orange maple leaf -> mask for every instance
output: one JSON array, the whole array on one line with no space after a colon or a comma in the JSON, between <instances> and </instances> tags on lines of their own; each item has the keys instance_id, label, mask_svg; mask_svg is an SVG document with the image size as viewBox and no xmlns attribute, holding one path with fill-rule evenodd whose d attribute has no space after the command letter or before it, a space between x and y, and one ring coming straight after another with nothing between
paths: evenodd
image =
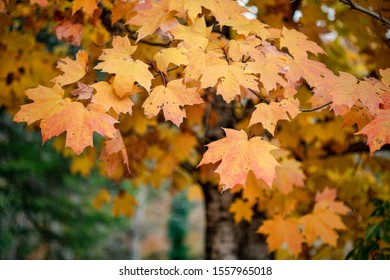
<instances>
[{"instance_id":1,"label":"orange maple leaf","mask_svg":"<svg viewBox=\"0 0 390 280\"><path fill-rule=\"evenodd\" d=\"M230 205L229 210L230 213L234 214L234 219L235 223L239 223L243 220L247 220L245 221L250 222L252 221L252 217L254 213L252 209L252 205L248 202L238 198Z\"/></svg>"},{"instance_id":2,"label":"orange maple leaf","mask_svg":"<svg viewBox=\"0 0 390 280\"><path fill-rule=\"evenodd\" d=\"M134 104L128 96L125 96L121 98L116 95L114 89L109 83L103 81L90 85L98 92L93 96L92 101L94 103L99 104L104 107L106 112L111 108L118 114L123 113L127 113L132 114L132 107Z\"/></svg>"},{"instance_id":3,"label":"orange maple leaf","mask_svg":"<svg viewBox=\"0 0 390 280\"><path fill-rule=\"evenodd\" d=\"M97 9L97 2L101 1L99 0L74 0L72 4L72 14L73 14L79 10L82 9L87 15L92 16L95 9Z\"/></svg>"},{"instance_id":4,"label":"orange maple leaf","mask_svg":"<svg viewBox=\"0 0 390 280\"><path fill-rule=\"evenodd\" d=\"M336 197L337 190L326 187L321 194L319 191L316 195L315 200L317 203L317 207L321 208L325 208L328 209L334 213L340 214L343 215L347 214L350 210L349 208L345 206L343 202L339 201L335 201Z\"/></svg>"},{"instance_id":5,"label":"orange maple leaf","mask_svg":"<svg viewBox=\"0 0 390 280\"><path fill-rule=\"evenodd\" d=\"M88 63L88 52L81 50L76 54L76 60L73 60L67 57L58 61L57 68L64 72L62 75L58 76L51 80L56 83L62 86L68 85L74 83L78 81L85 76Z\"/></svg>"},{"instance_id":6,"label":"orange maple leaf","mask_svg":"<svg viewBox=\"0 0 390 280\"><path fill-rule=\"evenodd\" d=\"M378 110L377 117L366 125L363 129L355 134L363 134L367 135L367 143L369 146L371 155L376 151L380 149L384 145L390 143L390 109L385 110Z\"/></svg>"},{"instance_id":7,"label":"orange maple leaf","mask_svg":"<svg viewBox=\"0 0 390 280\"><path fill-rule=\"evenodd\" d=\"M337 241L338 235L335 231L335 229L341 230L346 228L339 215L335 214L334 212L327 208L325 208L323 203L319 202L315 205L313 212L304 216L300 218L299 222L303 225L303 233L307 243L311 246L317 238L321 238L323 242L335 247L337 246Z\"/></svg>"},{"instance_id":8,"label":"orange maple leaf","mask_svg":"<svg viewBox=\"0 0 390 280\"><path fill-rule=\"evenodd\" d=\"M255 106L256 110L252 114L249 125L248 126L258 123L262 123L263 127L269 131L273 136L278 120L290 120L290 117L294 118L298 115L299 111L299 101L295 100L285 99L280 102L272 102L269 104L261 103Z\"/></svg>"},{"instance_id":9,"label":"orange maple leaf","mask_svg":"<svg viewBox=\"0 0 390 280\"><path fill-rule=\"evenodd\" d=\"M123 215L127 217L129 217L133 216L134 212L134 208L137 204L136 199L131 195L122 190L120 190L118 194L115 198L113 202L112 211L114 217L119 217L117 216Z\"/></svg>"},{"instance_id":10,"label":"orange maple leaf","mask_svg":"<svg viewBox=\"0 0 390 280\"><path fill-rule=\"evenodd\" d=\"M208 148L198 166L209 163L215 163L220 162L215 172L221 175L220 182L223 190L230 189L238 184L245 185L248 173L252 169L257 179L261 179L271 186L275 176L275 167L280 165L269 152L278 148L265 141L260 137L254 137L249 140L247 135L244 130L224 129L226 134L226 138L215 141L207 145Z\"/></svg>"},{"instance_id":11,"label":"orange maple leaf","mask_svg":"<svg viewBox=\"0 0 390 280\"><path fill-rule=\"evenodd\" d=\"M276 177L274 181L274 186L280 190L283 194L287 194L293 190L293 186L302 187L304 186L305 175L301 169L301 163L295 160L291 159L287 159L282 162L281 166L276 166Z\"/></svg>"},{"instance_id":12,"label":"orange maple leaf","mask_svg":"<svg viewBox=\"0 0 390 280\"><path fill-rule=\"evenodd\" d=\"M277 215L272 219L264 221L263 225L259 227L257 233L268 234L267 241L270 251L273 251L279 249L288 249L296 256L298 256L302 249L301 246L304 240L302 235L299 230L299 225L298 221L289 218L285 219L281 215Z\"/></svg>"},{"instance_id":13,"label":"orange maple leaf","mask_svg":"<svg viewBox=\"0 0 390 280\"><path fill-rule=\"evenodd\" d=\"M179 126L182 122L186 114L180 107L187 105L200 104L204 102L200 95L195 88L187 88L183 83L183 79L179 79L168 82L167 86L161 85L155 87L152 91L150 95L145 101L142 107L145 109L145 115L150 118L157 115L162 109L164 114L166 120L172 121L175 125Z\"/></svg>"},{"instance_id":14,"label":"orange maple leaf","mask_svg":"<svg viewBox=\"0 0 390 280\"><path fill-rule=\"evenodd\" d=\"M80 154L86 146L93 146L93 132L95 131L104 136L110 138L115 138L116 131L113 125L118 121L103 112L105 111L101 107L91 103L87 108L81 103L68 101L59 112L57 112L41 122L42 138L43 143L49 139L60 134L65 131L67 131L66 138L65 147L71 147L76 154Z\"/></svg>"},{"instance_id":15,"label":"orange maple leaf","mask_svg":"<svg viewBox=\"0 0 390 280\"><path fill-rule=\"evenodd\" d=\"M83 30L84 26L82 24L76 23L71 22L73 21L68 20L64 20L59 23L59 25L54 28L56 36L59 40L66 42L68 42L76 46L80 46L81 44Z\"/></svg>"}]
</instances>

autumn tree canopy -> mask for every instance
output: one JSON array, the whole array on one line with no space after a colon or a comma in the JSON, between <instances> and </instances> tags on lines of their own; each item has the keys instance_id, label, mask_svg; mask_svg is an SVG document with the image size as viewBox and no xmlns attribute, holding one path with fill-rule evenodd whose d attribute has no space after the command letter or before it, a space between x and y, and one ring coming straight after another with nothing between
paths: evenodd
<instances>
[{"instance_id":1,"label":"autumn tree canopy","mask_svg":"<svg viewBox=\"0 0 390 280\"><path fill-rule=\"evenodd\" d=\"M388 8L374 6L374 10L351 1L318 1L321 5L308 1L253 1L211 0L112 1L106 0L46 1L0 1L1 19L1 103L14 117L14 122L24 122L41 130L43 143L53 138L55 147L72 159L75 171L87 175L92 167L97 167L114 180L130 180L139 188L170 183L172 190L185 189L194 197L196 193L212 186L215 190L233 194L229 209L236 223L250 223L257 212L265 217L256 232L265 236L270 252L276 252L276 258L342 258L355 247L373 223L369 218L375 207L371 200L389 201L388 146L390 142L390 70L387 59L375 59L379 50L388 58ZM95 201L96 207L113 202L113 215L132 215L136 202L130 194L119 192L114 196L103 189ZM347 30L351 22L330 17L351 13L369 22L364 30ZM382 240L376 249L375 255L389 244ZM331 32L337 32L338 39L329 39ZM381 240L388 238L388 232L382 234ZM363 48L359 36L366 39ZM369 44L369 35L377 38Z\"/></svg>"}]
</instances>

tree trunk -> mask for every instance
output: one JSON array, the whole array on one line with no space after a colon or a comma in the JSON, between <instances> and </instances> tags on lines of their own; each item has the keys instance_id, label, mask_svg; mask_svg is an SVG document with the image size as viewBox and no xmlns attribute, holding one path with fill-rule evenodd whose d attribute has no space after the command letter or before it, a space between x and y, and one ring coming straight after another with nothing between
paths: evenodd
<instances>
[{"instance_id":1,"label":"tree trunk","mask_svg":"<svg viewBox=\"0 0 390 280\"><path fill-rule=\"evenodd\" d=\"M203 186L205 194L206 208L206 215L205 258L219 260L242 259L269 259L268 249L263 237L255 232L262 221L262 215L255 215L251 224L244 221L239 224L235 224L233 218L232 214L228 211L231 203L234 199L234 195L229 192L220 193L216 186L208 184Z\"/></svg>"}]
</instances>

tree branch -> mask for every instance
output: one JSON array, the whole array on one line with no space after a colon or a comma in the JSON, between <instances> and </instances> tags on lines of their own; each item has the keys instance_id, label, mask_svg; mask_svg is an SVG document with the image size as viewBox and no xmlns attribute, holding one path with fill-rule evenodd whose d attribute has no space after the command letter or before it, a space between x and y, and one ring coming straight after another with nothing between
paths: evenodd
<instances>
[{"instance_id":1,"label":"tree branch","mask_svg":"<svg viewBox=\"0 0 390 280\"><path fill-rule=\"evenodd\" d=\"M373 11L363 7L356 3L352 0L338 0L342 3L347 5L352 9L359 11L368 15L380 21L384 24L390 27L390 20L389 20L385 18L380 14L380 10L379 9L379 13L377 13Z\"/></svg>"},{"instance_id":2,"label":"tree branch","mask_svg":"<svg viewBox=\"0 0 390 280\"><path fill-rule=\"evenodd\" d=\"M329 102L324 104L318 107L307 109L300 108L299 110L302 112L312 112L323 108L328 106L334 102L331 101Z\"/></svg>"}]
</instances>

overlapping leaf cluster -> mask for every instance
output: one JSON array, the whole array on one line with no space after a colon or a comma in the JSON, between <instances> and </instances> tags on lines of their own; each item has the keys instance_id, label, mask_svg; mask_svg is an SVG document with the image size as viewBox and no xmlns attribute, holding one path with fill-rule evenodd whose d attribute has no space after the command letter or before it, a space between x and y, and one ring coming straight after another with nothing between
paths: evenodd
<instances>
[{"instance_id":1,"label":"overlapping leaf cluster","mask_svg":"<svg viewBox=\"0 0 390 280\"><path fill-rule=\"evenodd\" d=\"M245 8L230 0L203 1L184 1L164 0L160 1L115 1L114 5L104 1L76 1L72 2L72 12L68 20L72 26L61 32L64 22L56 29L57 37L76 43L71 35L78 19L74 17L82 12L84 17L96 21L95 13L102 12L101 6L111 10L111 24L121 22L124 29L129 31L123 36L113 36L111 46L103 48L99 54L80 50L75 59L61 58L56 67L63 73L53 79L53 87L39 86L25 93L33 102L23 106L13 119L18 122L33 123L40 120L43 142L66 131L65 146L71 148L75 154L81 154L87 146L93 146L93 132L104 137L104 147L99 158L104 162L106 171L112 178L133 174L135 183L156 185L173 176L173 186L195 185L194 179L189 177L187 170L198 166L201 178L216 172L223 190L236 190L243 186L242 197L230 205L236 221L251 220L253 208L258 202L262 210L265 204L274 210L259 229L260 233L269 235L268 242L271 250L285 248L298 257L304 243L313 246L317 239L335 247L337 243L337 231L347 228L339 216L348 214L348 208L336 199L336 189L323 188L313 194L316 203L304 211L292 212L301 201L307 201L294 186L304 188L305 176L298 161L280 149L281 143L268 140L275 135L278 124L300 118L304 101L298 96L302 88L310 89L310 102L314 109L326 105L340 118L343 126L358 126L358 135L366 135L371 154L390 142L390 69L380 70L381 79L369 78L360 81L352 75L344 72L335 73L314 58L319 55L325 55L325 51L301 33L288 28L277 29L244 16ZM213 116L210 107L217 99L216 94L227 104L252 104L251 113L239 129L224 129L226 137L209 143L207 151L201 154L194 148L199 144L208 142L205 136L210 126L217 123L221 116ZM262 135L248 136L247 131L253 131L261 124L264 129ZM157 126L157 121L171 121L177 128L164 124ZM37 2L42 7L50 7L50 2ZM158 49L148 49L148 42L154 45ZM230 29L228 34L222 33L223 27Z\"/></svg>"}]
</instances>

